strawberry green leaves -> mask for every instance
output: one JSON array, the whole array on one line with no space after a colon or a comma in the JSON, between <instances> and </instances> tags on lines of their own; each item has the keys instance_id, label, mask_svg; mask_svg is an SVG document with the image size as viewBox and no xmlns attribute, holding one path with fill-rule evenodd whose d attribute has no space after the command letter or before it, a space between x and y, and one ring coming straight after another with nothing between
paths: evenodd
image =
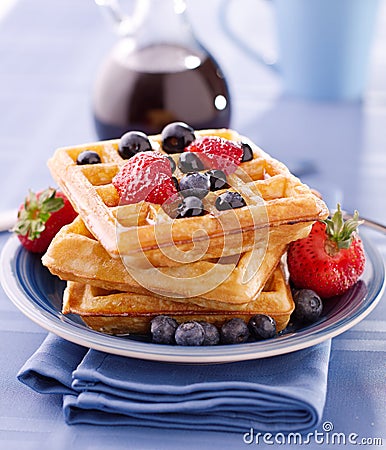
<instances>
[{"instance_id":1,"label":"strawberry green leaves","mask_svg":"<svg viewBox=\"0 0 386 450\"><path fill-rule=\"evenodd\" d=\"M28 237L31 240L38 238L45 228L45 225L52 213L57 211L64 206L64 200L60 197L56 197L56 190L52 188L49 188L37 195L30 190L24 202L23 207L19 210L18 221L13 230L17 234Z\"/></svg>"},{"instance_id":2,"label":"strawberry green leaves","mask_svg":"<svg viewBox=\"0 0 386 450\"><path fill-rule=\"evenodd\" d=\"M337 205L337 209L333 215L332 218L328 218L322 222L326 224L326 234L330 240L336 243L338 250L343 249L347 249L350 247L353 237L353 233L356 232L358 227L363 221L359 220L359 216L358 211L354 212L353 218L344 221L341 209L339 202Z\"/></svg>"}]
</instances>

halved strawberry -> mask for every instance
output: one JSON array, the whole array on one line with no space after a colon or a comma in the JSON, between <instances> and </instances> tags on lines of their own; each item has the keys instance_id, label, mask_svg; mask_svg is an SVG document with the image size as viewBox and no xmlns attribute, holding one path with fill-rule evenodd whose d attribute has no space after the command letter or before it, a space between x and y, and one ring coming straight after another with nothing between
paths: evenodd
<instances>
[{"instance_id":1,"label":"halved strawberry","mask_svg":"<svg viewBox=\"0 0 386 450\"><path fill-rule=\"evenodd\" d=\"M22 245L28 250L34 253L44 253L47 249L52 239L63 226L73 221L77 215L68 199L63 193L52 188L36 193L30 190L24 202L19 209L17 222L12 231L16 233Z\"/></svg>"},{"instance_id":2,"label":"halved strawberry","mask_svg":"<svg viewBox=\"0 0 386 450\"><path fill-rule=\"evenodd\" d=\"M135 155L125 163L117 175L113 178L112 182L118 192L122 204L133 204L144 200L158 204L163 204L168 198L177 193L177 190L172 180L172 175L170 163L166 156L158 152L140 152Z\"/></svg>"},{"instance_id":3,"label":"halved strawberry","mask_svg":"<svg viewBox=\"0 0 386 450\"><path fill-rule=\"evenodd\" d=\"M360 223L357 210L353 218L346 221L343 220L341 209L339 204L338 208L331 219L315 223L308 237L293 242L288 246L287 261L291 280L295 287L300 289L304 288L314 290L321 298L328 298L342 294L352 286L353 286L363 272L365 264L365 256L362 242L356 230Z\"/></svg>"},{"instance_id":4,"label":"halved strawberry","mask_svg":"<svg viewBox=\"0 0 386 450\"><path fill-rule=\"evenodd\" d=\"M200 158L207 168L216 169L221 170L227 174L234 173L243 158L243 149L241 144L216 136L207 136L200 138L198 138L191 143L184 151L198 153L200 154Z\"/></svg>"},{"instance_id":5,"label":"halved strawberry","mask_svg":"<svg viewBox=\"0 0 386 450\"><path fill-rule=\"evenodd\" d=\"M154 186L147 196L145 200L149 202L162 205L170 199L174 197L177 192L176 187L171 178L172 177L165 176L160 178L159 183Z\"/></svg>"}]
</instances>

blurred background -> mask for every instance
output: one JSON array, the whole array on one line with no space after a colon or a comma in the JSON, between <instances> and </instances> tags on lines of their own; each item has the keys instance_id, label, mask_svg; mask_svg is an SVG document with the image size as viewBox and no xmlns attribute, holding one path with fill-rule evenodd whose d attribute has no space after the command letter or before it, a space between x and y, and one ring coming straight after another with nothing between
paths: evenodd
<instances>
[{"instance_id":1,"label":"blurred background","mask_svg":"<svg viewBox=\"0 0 386 450\"><path fill-rule=\"evenodd\" d=\"M276 53L275 15L269 2L261 0L187 0L187 14L196 37L215 58L226 80L231 100L230 127L249 137L270 154L286 163L296 173L329 196L328 201L342 200L346 209L359 208L363 215L380 218L380 204L370 202L376 192L378 198L386 198L386 187L380 168L386 164L386 19L386 4L381 0L377 11L368 64L368 76L362 100L345 101L315 100L287 94L280 75L259 60L257 53L270 60ZM119 39L111 24L94 1L2 0L0 17L0 166L3 170L0 188L7 194L1 197L1 209L13 208L21 202L20 192L42 188L53 183L45 163L56 147L82 143L98 139L93 117L93 90L101 65Z\"/></svg>"}]
</instances>

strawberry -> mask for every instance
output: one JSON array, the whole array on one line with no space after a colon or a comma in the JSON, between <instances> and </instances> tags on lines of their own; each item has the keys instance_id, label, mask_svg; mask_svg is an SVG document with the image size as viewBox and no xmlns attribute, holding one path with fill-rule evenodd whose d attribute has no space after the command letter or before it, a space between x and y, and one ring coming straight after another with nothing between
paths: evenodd
<instances>
[{"instance_id":1,"label":"strawberry","mask_svg":"<svg viewBox=\"0 0 386 450\"><path fill-rule=\"evenodd\" d=\"M67 197L63 193L51 188L35 193L30 191L19 209L17 222L12 231L16 233L22 245L28 250L34 253L44 253L47 249L51 241L61 227L73 221L77 215Z\"/></svg>"},{"instance_id":2,"label":"strawberry","mask_svg":"<svg viewBox=\"0 0 386 450\"><path fill-rule=\"evenodd\" d=\"M200 158L206 166L208 168L222 170L224 173L229 174L234 173L243 158L243 150L242 145L217 136L204 136L206 137L199 138L193 141L184 151L191 152L200 153Z\"/></svg>"},{"instance_id":3,"label":"strawberry","mask_svg":"<svg viewBox=\"0 0 386 450\"><path fill-rule=\"evenodd\" d=\"M172 178L165 175L160 178L160 182L153 188L147 196L145 200L149 202L159 204L163 204L169 199L173 197L177 192L176 187L172 180Z\"/></svg>"},{"instance_id":4,"label":"strawberry","mask_svg":"<svg viewBox=\"0 0 386 450\"><path fill-rule=\"evenodd\" d=\"M112 182L118 192L122 204L130 204L137 203L143 200L158 204L163 204L168 198L177 193L177 190L172 180L172 175L170 163L167 157L160 153L154 151L150 152L141 152L136 154L126 162L118 173L113 179Z\"/></svg>"},{"instance_id":5,"label":"strawberry","mask_svg":"<svg viewBox=\"0 0 386 450\"><path fill-rule=\"evenodd\" d=\"M321 298L329 298L343 293L356 283L359 277L363 273L365 264L365 256L362 242L356 230L360 223L357 210L352 218L344 222L339 204L338 208L331 219L314 223L309 236L291 243L288 250L287 259L290 277L295 287L301 289L310 289L316 292Z\"/></svg>"}]
</instances>

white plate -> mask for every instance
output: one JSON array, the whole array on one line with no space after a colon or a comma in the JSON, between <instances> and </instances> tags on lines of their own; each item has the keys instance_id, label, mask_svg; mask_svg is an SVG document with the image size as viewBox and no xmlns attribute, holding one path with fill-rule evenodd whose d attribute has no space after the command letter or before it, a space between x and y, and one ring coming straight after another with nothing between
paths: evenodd
<instances>
[{"instance_id":1,"label":"white plate","mask_svg":"<svg viewBox=\"0 0 386 450\"><path fill-rule=\"evenodd\" d=\"M359 282L342 296L325 302L322 317L315 323L299 329L290 326L277 337L263 341L234 345L223 345L203 347L186 347L167 345L157 345L135 336L118 337L106 335L89 329L77 316L71 315L64 316L61 312L62 294L65 284L53 275L42 265L39 257L24 250L16 237L11 237L5 245L1 257L0 277L4 290L15 305L28 317L47 330L72 342L88 347L114 354L130 357L161 361L192 363L214 363L239 361L274 356L299 350L311 346L338 335L355 325L373 310L382 295L385 284L385 269L381 256L368 240L364 239L367 260L365 271Z\"/></svg>"}]
</instances>

